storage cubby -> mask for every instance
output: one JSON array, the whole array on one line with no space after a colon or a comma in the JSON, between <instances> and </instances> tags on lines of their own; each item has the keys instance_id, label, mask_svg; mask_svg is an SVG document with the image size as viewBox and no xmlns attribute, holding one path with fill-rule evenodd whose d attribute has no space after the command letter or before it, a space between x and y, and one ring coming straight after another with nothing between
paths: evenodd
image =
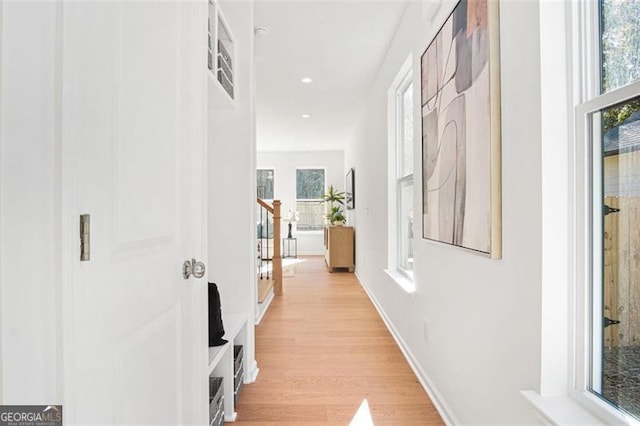
<instances>
[{"instance_id":1,"label":"storage cubby","mask_svg":"<svg viewBox=\"0 0 640 426\"><path fill-rule=\"evenodd\" d=\"M234 348L234 403L237 405L239 395L242 389L243 384L244 380L244 353L242 345L235 345Z\"/></svg>"},{"instance_id":2,"label":"storage cubby","mask_svg":"<svg viewBox=\"0 0 640 426\"><path fill-rule=\"evenodd\" d=\"M228 108L234 106L234 102L236 90L234 84L234 71L235 49L234 38L220 7L215 1L209 0L208 35L208 56L207 60L209 71L208 95L210 108Z\"/></svg>"},{"instance_id":3,"label":"storage cubby","mask_svg":"<svg viewBox=\"0 0 640 426\"><path fill-rule=\"evenodd\" d=\"M222 386L224 421L230 422L235 421L237 414L235 410L238 395L244 382L244 367L246 364L246 353L242 348L245 348L247 344L247 333L248 315L244 314L231 314L223 316L225 332L224 339L229 340L225 345L209 348L209 368L210 386L211 384L211 378L222 378ZM209 421L212 422L214 419L210 417ZM238 347L242 349L238 353ZM210 394L210 405L212 403Z\"/></svg>"},{"instance_id":4,"label":"storage cubby","mask_svg":"<svg viewBox=\"0 0 640 426\"><path fill-rule=\"evenodd\" d=\"M216 73L218 81L233 100L234 96L233 69L233 58L231 52L233 52L233 43L228 29L218 15L218 31L217 46L218 50L217 57L217 69Z\"/></svg>"},{"instance_id":5,"label":"storage cubby","mask_svg":"<svg viewBox=\"0 0 640 426\"><path fill-rule=\"evenodd\" d=\"M209 406L210 407L209 416L210 426L220 426L224 424L224 389L223 385L224 381L224 377L210 377L209 382L209 393L210 397Z\"/></svg>"}]
</instances>

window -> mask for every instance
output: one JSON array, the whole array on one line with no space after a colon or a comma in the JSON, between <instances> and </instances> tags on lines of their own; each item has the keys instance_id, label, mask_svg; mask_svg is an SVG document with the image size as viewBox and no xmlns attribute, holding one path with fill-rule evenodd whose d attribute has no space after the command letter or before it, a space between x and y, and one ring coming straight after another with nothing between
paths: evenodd
<instances>
[{"instance_id":1,"label":"window","mask_svg":"<svg viewBox=\"0 0 640 426\"><path fill-rule=\"evenodd\" d=\"M389 149L389 221L390 246L389 257L389 269L392 273L397 272L406 278L413 279L413 246L414 196L414 151L413 88L411 62L410 57L403 66L391 87L389 94L390 120Z\"/></svg>"},{"instance_id":2,"label":"window","mask_svg":"<svg viewBox=\"0 0 640 426\"><path fill-rule=\"evenodd\" d=\"M602 236L593 247L593 265L599 269L593 272L592 343L592 364L591 389L606 400L640 419L640 275L640 263L637 258L640 251L640 129L640 96L615 105L604 107L592 114L593 140L598 150L593 169L600 170L599 176L594 176L594 206L600 214L593 214L593 231Z\"/></svg>"},{"instance_id":3,"label":"window","mask_svg":"<svg viewBox=\"0 0 640 426\"><path fill-rule=\"evenodd\" d=\"M325 192L325 169L296 169L296 209L299 214L300 219L296 222L297 231L317 231L323 229L325 222L325 207L322 198Z\"/></svg>"},{"instance_id":4,"label":"window","mask_svg":"<svg viewBox=\"0 0 640 426\"><path fill-rule=\"evenodd\" d=\"M397 141L397 168L396 179L398 238L398 267L405 271L413 271L413 142L413 85L411 81L411 74L409 74L404 85L398 95L399 127L399 133Z\"/></svg>"},{"instance_id":5,"label":"window","mask_svg":"<svg viewBox=\"0 0 640 426\"><path fill-rule=\"evenodd\" d=\"M274 169L258 169L257 172L257 197L263 200L274 200Z\"/></svg>"},{"instance_id":6,"label":"window","mask_svg":"<svg viewBox=\"0 0 640 426\"><path fill-rule=\"evenodd\" d=\"M599 0L598 64L590 66L600 74L598 88L591 89L592 97L579 106L578 129L584 133L579 139L587 142L583 157L585 161L585 170L589 177L588 186L584 188L584 204L589 214L584 219L590 232L587 241L589 252L585 277L588 287L584 297L589 307L586 331L589 336L590 347L585 350L588 355L585 360L589 373L584 386L615 409L640 421L640 270L640 135L640 33L634 30L640 25L640 0Z\"/></svg>"}]
</instances>

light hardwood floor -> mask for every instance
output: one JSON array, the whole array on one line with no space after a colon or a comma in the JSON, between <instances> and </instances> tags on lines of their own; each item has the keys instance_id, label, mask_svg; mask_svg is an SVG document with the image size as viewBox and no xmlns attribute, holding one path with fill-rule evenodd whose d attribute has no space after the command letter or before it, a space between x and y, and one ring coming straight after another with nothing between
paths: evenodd
<instances>
[{"instance_id":1,"label":"light hardwood floor","mask_svg":"<svg viewBox=\"0 0 640 426\"><path fill-rule=\"evenodd\" d=\"M270 425L317 425L324 424L347 425L353 420L365 400L369 408L361 410L357 420L370 417L375 425L420 425L443 424L442 420L412 371L366 294L352 273L328 273L322 257L311 257L297 265L297 274L284 280L284 296L275 298L260 325L256 329L256 356L260 370L256 383L244 386L237 408L238 416L235 424ZM365 420L357 425L373 424Z\"/></svg>"}]
</instances>

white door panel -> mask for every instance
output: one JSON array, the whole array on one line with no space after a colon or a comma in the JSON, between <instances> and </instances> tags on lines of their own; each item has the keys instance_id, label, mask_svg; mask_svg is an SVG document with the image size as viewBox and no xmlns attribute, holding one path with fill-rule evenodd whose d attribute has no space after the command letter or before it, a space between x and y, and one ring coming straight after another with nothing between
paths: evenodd
<instances>
[{"instance_id":1,"label":"white door panel","mask_svg":"<svg viewBox=\"0 0 640 426\"><path fill-rule=\"evenodd\" d=\"M201 417L198 401L206 402L204 379L206 375L205 310L206 280L182 279L182 262L192 257L206 259L202 218L204 189L201 159L193 156L204 150L204 126L196 113L205 100L197 95L200 75L198 56L190 52L200 46L186 44L200 27L186 25L198 15L199 5L176 2L68 2L64 3L63 68L63 137L77 168L73 172L77 187L76 214L91 214L91 261L79 263L69 300L74 320L69 327L73 349L67 360L69 397L64 410L74 424L176 424L197 422Z\"/></svg>"},{"instance_id":2,"label":"white door panel","mask_svg":"<svg viewBox=\"0 0 640 426\"><path fill-rule=\"evenodd\" d=\"M176 235L176 210L179 206L176 180L179 126L179 83L178 74L180 33L176 17L180 11L176 3L157 2L159 4L139 3L127 4L122 16L119 54L117 67L120 80L117 103L119 136L118 140L116 200L117 236L120 243L151 241Z\"/></svg>"}]
</instances>

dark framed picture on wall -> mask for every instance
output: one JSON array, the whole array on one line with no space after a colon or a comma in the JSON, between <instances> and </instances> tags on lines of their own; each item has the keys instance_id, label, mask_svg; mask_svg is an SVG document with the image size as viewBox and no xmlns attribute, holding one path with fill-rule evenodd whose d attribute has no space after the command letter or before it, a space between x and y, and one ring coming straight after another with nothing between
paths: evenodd
<instances>
[{"instance_id":1,"label":"dark framed picture on wall","mask_svg":"<svg viewBox=\"0 0 640 426\"><path fill-rule=\"evenodd\" d=\"M460 0L421 56L422 174L423 213L422 218L423 238L464 248L497 259L501 258L501 141L499 43L499 2L483 0Z\"/></svg>"},{"instance_id":2,"label":"dark framed picture on wall","mask_svg":"<svg viewBox=\"0 0 640 426\"><path fill-rule=\"evenodd\" d=\"M346 206L348 210L353 210L355 207L355 171L353 167L347 172L346 177L345 191L346 193Z\"/></svg>"}]
</instances>

